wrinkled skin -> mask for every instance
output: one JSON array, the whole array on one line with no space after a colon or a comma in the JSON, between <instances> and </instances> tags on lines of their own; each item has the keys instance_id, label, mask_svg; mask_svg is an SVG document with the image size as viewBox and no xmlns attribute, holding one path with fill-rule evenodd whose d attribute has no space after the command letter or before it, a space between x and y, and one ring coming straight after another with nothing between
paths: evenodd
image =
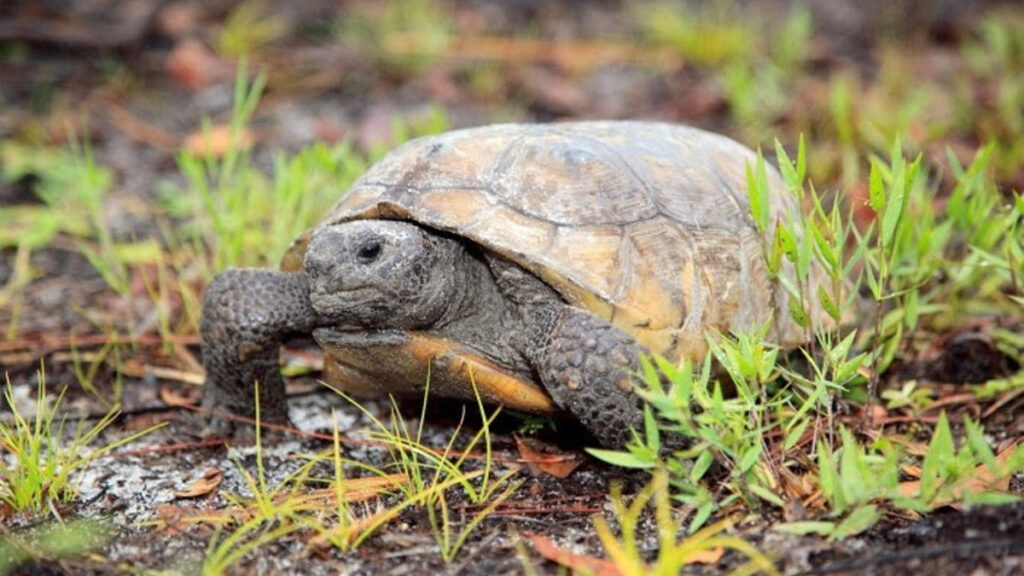
<instances>
[{"instance_id":1,"label":"wrinkled skin","mask_svg":"<svg viewBox=\"0 0 1024 576\"><path fill-rule=\"evenodd\" d=\"M314 233L306 253L304 272L295 274L265 270L228 270L216 278L207 291L202 324L203 359L209 377L203 405L210 410L254 416L253 381L259 381L261 416L265 422L288 423L284 384L277 366L280 342L291 336L330 330L371 334L383 330L421 330L467 345L507 370L542 383L557 405L579 419L603 446L622 447L642 420L639 399L632 391L630 376L639 368L638 356L645 351L632 337L591 313L565 304L548 286L522 269L455 239L403 221L359 220L321 228Z\"/></svg>"}]
</instances>

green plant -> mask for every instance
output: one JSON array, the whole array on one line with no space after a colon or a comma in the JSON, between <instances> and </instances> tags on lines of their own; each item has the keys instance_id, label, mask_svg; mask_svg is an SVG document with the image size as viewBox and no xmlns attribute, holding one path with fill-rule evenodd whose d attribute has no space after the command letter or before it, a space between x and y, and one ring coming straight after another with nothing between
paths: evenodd
<instances>
[{"instance_id":1,"label":"green plant","mask_svg":"<svg viewBox=\"0 0 1024 576\"><path fill-rule=\"evenodd\" d=\"M918 382L911 380L906 382L898 389L893 389L883 390L881 394L881 398L886 401L886 408L891 411L906 407L916 410L920 410L925 408L932 403L932 392L926 388L918 387Z\"/></svg>"},{"instance_id":2,"label":"green plant","mask_svg":"<svg viewBox=\"0 0 1024 576\"><path fill-rule=\"evenodd\" d=\"M719 1L692 7L683 3L660 3L634 11L635 19L644 38L652 44L674 48L685 58L701 66L717 66L732 61L745 59L755 50L757 34L753 29L753 20L742 17L742 10L736 3L729 1Z\"/></svg>"},{"instance_id":3,"label":"green plant","mask_svg":"<svg viewBox=\"0 0 1024 576\"><path fill-rule=\"evenodd\" d=\"M805 7L796 5L780 20L757 18L752 9L730 0L720 0L694 5L686 3L668 2L647 5L635 11L634 19L644 39L654 45L677 50L686 62L712 71L718 79L737 125L748 140L758 143L767 137L773 124L787 111L796 82L806 63L812 26L811 12Z\"/></svg>"},{"instance_id":4,"label":"green plant","mask_svg":"<svg viewBox=\"0 0 1024 576\"><path fill-rule=\"evenodd\" d=\"M60 235L66 235L110 286L124 296L128 291L128 273L121 256L131 245L115 241L107 224L103 208L105 197L112 185L112 173L94 162L89 146L73 140L68 149L54 149L40 146L20 145L10 141L0 142L0 178L9 182L27 178L35 178L34 192L43 201L43 205L0 206L0 248L16 247L14 274L0 293L0 306L11 306L15 311L15 320L8 327L8 336L12 338L16 330L17 309L20 305L20 292L32 279L30 256L32 252L49 245Z\"/></svg>"},{"instance_id":5,"label":"green plant","mask_svg":"<svg viewBox=\"0 0 1024 576\"><path fill-rule=\"evenodd\" d=\"M1024 144L1021 137L1024 133L1024 43L1020 39L1024 31L1024 21L1018 13L991 15L981 20L960 50L968 71L961 79L958 93L960 122L964 130L977 130L981 139L993 141L995 148L993 163L997 176L1005 177L1012 176L1024 160ZM978 98L978 92L993 94L991 98Z\"/></svg>"},{"instance_id":6,"label":"green plant","mask_svg":"<svg viewBox=\"0 0 1024 576\"><path fill-rule=\"evenodd\" d=\"M492 480L492 459L490 433L490 425L500 412L500 407L488 417L478 394L477 404L482 422L481 428L457 454L454 450L454 444L462 429L461 420L442 452L421 444L429 391L428 379L417 431L413 434L406 424L393 400L390 422L387 426L353 400L338 392L370 418L376 428L369 436L388 450L392 462L390 466L409 481L400 487L405 499L403 503L382 514L375 524L379 525L391 520L402 510L410 506L421 506L425 508L443 559L447 562L453 561L464 542L476 527L492 513L494 509L516 492L522 483L511 481L518 472L517 467ZM453 532L449 492L456 488L469 503L480 508L457 534ZM474 449L483 440L483 467L468 471L464 469Z\"/></svg>"},{"instance_id":7,"label":"green plant","mask_svg":"<svg viewBox=\"0 0 1024 576\"><path fill-rule=\"evenodd\" d=\"M321 538L342 549L352 547L357 535L366 536L379 526L358 523L349 503L351 493L343 468L352 463L340 457L340 442L336 423L330 459L335 474L326 492L310 492L306 485L314 481L313 469L323 458L313 457L277 485L269 487L265 472L257 385L254 392L256 400L255 447L256 471L254 475L233 455L235 466L248 488L249 496L229 495L227 513L197 516L191 520L212 523L218 529L208 546L202 568L203 575L220 575L261 547L301 531L310 531L319 534ZM386 482L375 484L369 494L376 495L391 488L395 480L379 469L362 464L357 465ZM229 528L231 532L224 537L223 531Z\"/></svg>"},{"instance_id":8,"label":"green plant","mask_svg":"<svg viewBox=\"0 0 1024 576\"><path fill-rule=\"evenodd\" d=\"M732 114L746 139L751 142L761 142L768 138L772 127L788 110L797 83L807 59L807 52L811 31L811 16L806 7L795 5L773 33L763 34L760 42L762 49L743 58L737 58L729 62L719 70L718 79L723 89Z\"/></svg>"},{"instance_id":9,"label":"green plant","mask_svg":"<svg viewBox=\"0 0 1024 576\"><path fill-rule=\"evenodd\" d=\"M104 523L92 519L80 518L61 522L55 522L11 533L5 532L0 536L0 574L12 574L19 565L34 560L49 560L53 561L82 555L107 543L114 537L114 531Z\"/></svg>"},{"instance_id":10,"label":"green plant","mask_svg":"<svg viewBox=\"0 0 1024 576\"><path fill-rule=\"evenodd\" d=\"M710 357L703 365L703 369L697 374L687 361L678 367L660 357L644 364L644 389L639 391L649 406L646 412L645 428L625 452L594 449L587 450L599 458L615 465L649 469L666 468L677 500L694 510L689 526L691 533L703 526L714 512L742 500L755 507L759 500L782 504L772 491L772 477L765 475L764 446L762 441L768 428L765 421L769 407L760 393L749 386L746 380L749 376L757 383L774 372L774 348L761 350L756 361L747 364L734 375L746 392L726 399L721 382L712 380ZM736 340L724 338L715 345L724 359L734 354L742 347L755 344L756 338L751 336ZM716 461L727 471L721 481L724 490L713 491L703 484ZM686 448L671 451L671 457L663 457L664 438L670 438L677 444L685 444ZM662 382L663 378L669 382L667 388Z\"/></svg>"},{"instance_id":11,"label":"green plant","mask_svg":"<svg viewBox=\"0 0 1024 576\"><path fill-rule=\"evenodd\" d=\"M294 239L317 222L376 157L384 153L384 149L375 150L366 155L359 153L346 141L333 146L317 143L289 158L281 154L275 155L273 175L268 178L252 165L251 153L242 144L242 136L259 100L266 78L261 74L249 85L242 65L236 80L234 105L227 146L222 157L185 151L178 156L179 166L187 181L187 189L165 188L161 195L162 206L173 216L184 221L181 229L164 241L190 256L175 268L198 259L204 260L203 271L207 278L229 266L276 267ZM432 108L425 116L407 118L393 123L394 141L400 143L415 137L445 131L448 119L440 109Z\"/></svg>"},{"instance_id":12,"label":"green plant","mask_svg":"<svg viewBox=\"0 0 1024 576\"><path fill-rule=\"evenodd\" d=\"M44 203L40 205L0 206L0 247L16 248L14 271L6 286L0 289L0 307L9 307L13 310L12 319L7 328L7 336L12 339L16 333L21 303L21 291L33 280L34 272L30 264L32 252L55 245L71 245L84 256L92 267L116 293L131 304L135 296L132 286L133 276L146 268L164 262L164 251L155 239L127 240L115 236L104 207L114 182L112 171L95 163L89 144L72 140L65 149L20 144L10 141L0 142L0 163L3 167L2 180L34 179L33 191ZM161 325L166 335L170 333L165 305L161 310ZM109 333L121 328L134 329L134 318L129 318L126 326L104 327ZM82 311L83 316L89 317L88 311Z\"/></svg>"},{"instance_id":13,"label":"green plant","mask_svg":"<svg viewBox=\"0 0 1024 576\"><path fill-rule=\"evenodd\" d=\"M117 419L120 410L114 405L107 414L86 430L83 420L66 441L63 417L56 421L63 391L51 405L47 402L45 373L41 367L37 377L37 393L35 413L31 421L20 413L15 403L12 386L8 377L4 398L11 410L12 421L0 420L0 444L11 459L0 459L0 499L15 511L43 512L53 504L68 503L76 495L74 475L93 461L157 429L161 424L129 435L90 451L88 446Z\"/></svg>"},{"instance_id":14,"label":"green plant","mask_svg":"<svg viewBox=\"0 0 1024 576\"><path fill-rule=\"evenodd\" d=\"M383 468L341 457L341 439L335 423L332 447L323 453L307 456L304 464L276 486L270 487L266 481L258 421L256 439L256 472L252 475L236 458L236 467L248 487L249 496L230 496L227 512L194 516L188 521L212 523L219 530L209 545L203 567L203 574L221 574L260 547L299 532L312 532L314 545L328 544L341 550L354 549L410 507L425 509L443 560L451 562L474 529L519 488L521 482L512 481L519 468L492 479L489 425L498 412L488 417L479 403L484 424L461 452L454 451L454 442L460 436L461 424L442 451L421 444L423 420L421 413L420 426L413 434L394 403L388 425L379 421L363 406L349 399L355 407L366 414L375 425L369 444L388 450L391 465ZM480 508L456 531L451 502L452 497L467 499L470 505ZM394 495L387 505L360 512L351 505L356 502L389 493ZM481 439L484 447L483 466L473 470L464 469ZM330 478L318 478L313 471L321 464L329 464L333 472ZM360 477L350 477L345 468L354 468L365 473ZM309 490L311 484L325 485L323 489Z\"/></svg>"},{"instance_id":15,"label":"green plant","mask_svg":"<svg viewBox=\"0 0 1024 576\"><path fill-rule=\"evenodd\" d=\"M248 0L237 5L228 15L218 37L218 49L223 55L235 58L243 58L283 36L287 31L285 22L280 15L269 14L266 0Z\"/></svg>"},{"instance_id":16,"label":"green plant","mask_svg":"<svg viewBox=\"0 0 1024 576\"><path fill-rule=\"evenodd\" d=\"M452 26L449 15L440 9L438 3L427 0L400 0L381 4L367 4L350 11L344 19L339 32L343 42L369 52L380 69L406 74L412 74L424 71L442 56L450 40Z\"/></svg>"},{"instance_id":17,"label":"green plant","mask_svg":"<svg viewBox=\"0 0 1024 576\"><path fill-rule=\"evenodd\" d=\"M989 490L990 485L1024 469L1024 451L1018 447L999 460L990 448L980 425L966 418L964 425L965 437L961 450L956 449L948 421L943 412L921 462L920 480L915 482L900 482L901 464L907 457L893 442L882 439L868 447L862 446L847 429L842 429L842 447L838 455L824 443L818 445L817 457L818 485L829 506L831 516L842 519L793 522L777 525L776 530L805 534L812 533L826 535L834 540L858 533L872 526L883 514L878 502L886 502L897 507L918 512L926 512L953 501L999 503L1019 501L1019 497Z\"/></svg>"},{"instance_id":18,"label":"green plant","mask_svg":"<svg viewBox=\"0 0 1024 576\"><path fill-rule=\"evenodd\" d=\"M749 559L746 563L734 569L732 574L747 574L758 572L769 574L779 574L774 565L765 555L741 538L721 534L730 525L729 521L720 522L702 529L683 539L677 539L677 523L672 517L672 508L666 473L662 470L654 473L651 483L634 496L631 504L625 505L620 485L613 484L611 494L613 513L621 534L617 536L604 518L600 516L594 516L595 530L609 558L622 575L676 575L700 556L721 547L732 549ZM651 563L646 562L646 555L638 544L637 530L641 523L642 514L648 506L652 507L657 529L657 555Z\"/></svg>"},{"instance_id":19,"label":"green plant","mask_svg":"<svg viewBox=\"0 0 1024 576\"><path fill-rule=\"evenodd\" d=\"M109 338L97 352L88 355L88 360L83 359L83 355L77 348L73 334L71 340L72 367L76 380L83 390L87 391L109 408L120 403L123 385L121 371L122 346L119 342L116 334L110 334ZM96 384L96 378L100 368L107 362L110 356L113 356L114 373L113 391L109 398L99 390ZM88 365L84 366L86 360Z\"/></svg>"},{"instance_id":20,"label":"green plant","mask_svg":"<svg viewBox=\"0 0 1024 576\"><path fill-rule=\"evenodd\" d=\"M785 527L789 530L841 538L869 528L891 508L925 511L951 501L998 500L1008 498L992 491L994 480L1023 469L1020 449L995 460L978 424L966 419L964 446L956 451L945 415L928 434L929 448L921 460L902 449L893 433L866 444L856 432L836 425L835 408L873 400L877 384L898 353L914 348L918 331L954 325L972 314L1010 313L1019 307L1019 280L1012 264L1020 261L1020 195L1007 202L986 176L991 148L982 149L967 169L950 159L956 183L943 213L934 206L935 185L926 185L919 159L908 163L897 138L888 160L872 158L868 192L875 219L864 232L856 228L838 200L830 203L805 182L808 162L802 139L795 160L777 145L780 174L795 202L810 208L777 221L770 217L767 167L760 157L748 171L751 217L763 238L762 259L766 272L781 288L791 320L806 328L809 345L784 358L767 340L769 328L707 337L712 358L699 367L654 358L644 365L640 393L648 404L645 425L625 451L591 450L599 458L621 466L668 471L674 498L692 510L689 529L695 531L717 513L738 507L754 513L763 506L782 507L797 494L821 507L820 519ZM923 405L933 392L917 385L884 394L893 409ZM991 395L1021 385L1019 375L980 386L977 393ZM920 463L922 480L916 485L902 480L902 469ZM850 325L866 309L873 310L858 331ZM1011 337L1001 345L1019 356L1017 339ZM819 491L820 500L807 493L806 479ZM858 302L859 285L871 301ZM845 326L845 333L836 335L828 326ZM806 456L808 444L817 459ZM822 317L811 314L820 305Z\"/></svg>"}]
</instances>

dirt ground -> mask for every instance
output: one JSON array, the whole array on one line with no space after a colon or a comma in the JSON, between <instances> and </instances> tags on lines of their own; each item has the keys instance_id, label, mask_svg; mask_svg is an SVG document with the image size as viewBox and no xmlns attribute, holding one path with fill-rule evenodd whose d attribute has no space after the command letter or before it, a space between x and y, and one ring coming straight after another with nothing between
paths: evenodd
<instances>
[{"instance_id":1,"label":"dirt ground","mask_svg":"<svg viewBox=\"0 0 1024 576\"><path fill-rule=\"evenodd\" d=\"M267 91L252 121L257 165L270 170L273 153L348 138L365 151L390 144L393 119L425 117L434 106L444 111L452 128L502 121L544 121L583 118L640 118L682 122L722 132L756 145L718 78L692 62L665 61L659 47L636 49L631 3L613 1L467 0L439 5L459 34L478 41L422 63L401 50L390 59L335 40L335 31L374 5L304 0L259 3L265 16L279 25L248 63L268 71ZM155 233L150 205L162 183L183 181L174 156L206 118L223 124L231 113L235 61L217 48L238 1L92 0L8 0L0 6L0 140L65 143L67 122L88 115L87 139L97 163L114 171L115 185L103 209L118 238L147 238ZM92 574L195 569L214 533L208 526L178 526L172 521L179 507L215 508L226 503L225 494L245 492L244 480L223 446L204 445L188 412L168 406L165 395L196 396L196 385L139 369L124 376L123 414L108 439L162 420L170 425L88 468L75 503L60 514L107 519L114 527L116 538L88 557L21 565L13 574ZM602 551L590 516L608 513L610 483L623 481L627 495L642 486L647 476L601 464L583 454L570 422L537 435L543 445L586 459L566 480L526 469L522 489L477 528L453 563L442 563L425 514L409 511L353 552L316 549L296 537L273 543L239 566L239 574L465 574L562 573L565 569L541 558L530 545L516 547L524 533L543 534L563 548L598 557ZM191 370L199 356L198 337L185 337L168 353L143 305L121 302L80 252L60 242L32 253L33 276L18 312L16 331L0 342L0 361L22 401L32 400L37 367L44 360L50 390L70 387L64 408L74 415L101 415L105 408L78 385L72 360L72 332L76 351L96 352L105 340L102 329L128 314L136 318L128 364ZM772 518L744 520L732 530L774 558L786 574L1024 574L1024 504L940 510L922 520L891 516L865 534L836 543L765 530ZM858 78L865 92L879 73L884 46L915 54L912 75L935 79L947 74L972 24L987 15L1023 10L1015 3L934 0L899 3L825 0L811 4L814 26L805 81L764 128L793 142L796 134L818 120L795 113L835 74ZM984 345L974 348L961 342L944 346L923 365L906 358L904 372L957 382L985 380L1021 368ZM332 409L343 432L370 426L365 416L314 383L315 374L292 380L292 418L304 432L330 432ZM289 437L263 449L271 484L299 466L294 455L325 449L324 441ZM994 441L1024 436L1024 404L1018 399L985 424ZM442 446L458 421L462 406L439 403L430 409L425 443ZM973 151L987 133L969 128L919 142L928 159L939 157L944 146ZM772 36L791 2L741 2ZM31 177L0 183L1 204L38 204ZM521 422L504 416L496 425L495 452L512 461L520 454L512 434ZM221 470L224 479L213 494L186 501L175 495L210 470ZM1005 187L1024 188L1024 164L1007 163L998 176ZM16 273L15 249L0 250L0 287ZM544 45L491 46L480 38L543 39ZM822 170L823 186L843 186L839 165ZM380 451L353 446L348 456L380 463ZM694 567L694 573L721 573L739 561L727 555L721 565ZM3 516L4 529L20 529L35 522L29 517ZM641 527L645 549L654 550L656 527L649 521ZM104 390L114 384L113 370L104 364L95 379ZM251 468L255 458L252 446L231 449ZM10 326L15 311L0 308L0 326ZM370 412L387 414L387 404L370 401ZM292 353L315 357L316 352L298 347ZM1002 321L1020 327L1021 318Z\"/></svg>"}]
</instances>

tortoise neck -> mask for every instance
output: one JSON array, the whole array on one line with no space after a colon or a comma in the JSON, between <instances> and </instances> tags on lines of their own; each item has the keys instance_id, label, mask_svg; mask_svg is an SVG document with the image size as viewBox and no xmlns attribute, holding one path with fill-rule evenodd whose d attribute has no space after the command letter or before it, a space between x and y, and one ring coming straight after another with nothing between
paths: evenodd
<instances>
[{"instance_id":1,"label":"tortoise neck","mask_svg":"<svg viewBox=\"0 0 1024 576\"><path fill-rule=\"evenodd\" d=\"M451 291L445 308L441 316L434 325L435 330L447 331L457 325L470 321L476 323L481 321L496 320L500 319L507 305L486 264L479 258L467 251L466 257L456 259L456 264L450 284Z\"/></svg>"}]
</instances>

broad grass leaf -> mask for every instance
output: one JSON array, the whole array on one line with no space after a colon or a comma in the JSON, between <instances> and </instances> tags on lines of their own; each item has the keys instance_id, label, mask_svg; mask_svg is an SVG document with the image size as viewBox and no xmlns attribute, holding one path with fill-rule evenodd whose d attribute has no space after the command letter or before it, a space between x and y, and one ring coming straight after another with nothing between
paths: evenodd
<instances>
[{"instance_id":1,"label":"broad grass leaf","mask_svg":"<svg viewBox=\"0 0 1024 576\"><path fill-rule=\"evenodd\" d=\"M654 468L655 462L643 459L634 454L627 452L593 448L587 448L586 451L596 458L610 464L621 467L639 469L649 469Z\"/></svg>"},{"instance_id":2,"label":"broad grass leaf","mask_svg":"<svg viewBox=\"0 0 1024 576\"><path fill-rule=\"evenodd\" d=\"M779 524L773 527L774 530L781 532L799 535L810 535L814 534L824 536L830 536L835 529L837 523L824 521L800 521L796 522L790 522Z\"/></svg>"},{"instance_id":3,"label":"broad grass leaf","mask_svg":"<svg viewBox=\"0 0 1024 576\"><path fill-rule=\"evenodd\" d=\"M870 528L880 519L881 515L876 505L866 505L857 508L850 513L845 519L836 526L831 536L831 540L838 540L850 536L858 534Z\"/></svg>"}]
</instances>

